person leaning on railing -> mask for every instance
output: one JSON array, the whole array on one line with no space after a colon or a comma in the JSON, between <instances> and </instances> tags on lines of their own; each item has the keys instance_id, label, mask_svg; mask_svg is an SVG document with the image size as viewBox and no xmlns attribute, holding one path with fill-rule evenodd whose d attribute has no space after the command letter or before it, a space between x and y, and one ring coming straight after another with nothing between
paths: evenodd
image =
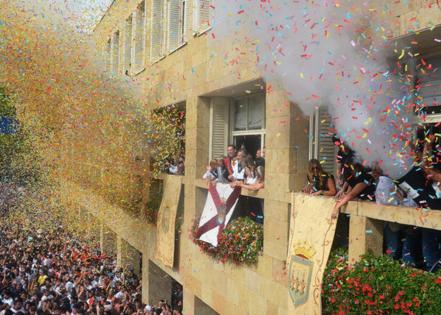
<instances>
[{"instance_id":1,"label":"person leaning on railing","mask_svg":"<svg viewBox=\"0 0 441 315\"><path fill-rule=\"evenodd\" d=\"M252 157L248 157L244 159L245 171L245 181L237 181L234 185L253 191L257 191L264 188L264 167L260 166L256 166L256 165Z\"/></svg>"},{"instance_id":2,"label":"person leaning on railing","mask_svg":"<svg viewBox=\"0 0 441 315\"><path fill-rule=\"evenodd\" d=\"M337 192L336 187L335 180L333 176L324 171L320 163L317 159L311 159L309 162L307 178L307 184L303 191L312 195L335 196Z\"/></svg>"},{"instance_id":3,"label":"person leaning on railing","mask_svg":"<svg viewBox=\"0 0 441 315\"><path fill-rule=\"evenodd\" d=\"M344 179L345 184L344 185L347 189L338 193L337 196L337 201L334 207L331 217L333 219L337 218L341 207L345 205L350 201L355 199L375 201L375 196L376 184L374 179L365 169L362 164L359 163L349 164L348 170L345 174Z\"/></svg>"},{"instance_id":4,"label":"person leaning on railing","mask_svg":"<svg viewBox=\"0 0 441 315\"><path fill-rule=\"evenodd\" d=\"M428 206L432 209L441 210L441 192L440 188L441 178L441 148L440 127L436 126L429 126L426 131L425 142L423 154L423 168L429 183L427 188L430 192L428 200ZM422 229L422 251L426 270L430 271L434 271L440 263L441 256L441 252L440 248L441 244L441 231L430 229Z\"/></svg>"}]
</instances>

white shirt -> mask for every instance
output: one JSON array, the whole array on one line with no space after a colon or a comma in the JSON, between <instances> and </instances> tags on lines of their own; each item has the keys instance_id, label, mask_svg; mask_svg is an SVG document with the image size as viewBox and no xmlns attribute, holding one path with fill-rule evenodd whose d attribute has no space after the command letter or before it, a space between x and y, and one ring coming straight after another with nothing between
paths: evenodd
<instances>
[{"instance_id":1,"label":"white shirt","mask_svg":"<svg viewBox=\"0 0 441 315\"><path fill-rule=\"evenodd\" d=\"M237 160L236 160L234 161L233 162L233 172L232 176L237 180L243 180L244 178L245 169L243 168L239 168L240 164L241 163Z\"/></svg>"}]
</instances>

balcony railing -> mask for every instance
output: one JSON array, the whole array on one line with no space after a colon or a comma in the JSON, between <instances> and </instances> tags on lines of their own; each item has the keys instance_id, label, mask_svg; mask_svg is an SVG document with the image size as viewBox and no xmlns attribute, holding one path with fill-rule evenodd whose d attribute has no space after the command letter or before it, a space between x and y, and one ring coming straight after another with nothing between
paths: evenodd
<instances>
[{"instance_id":1,"label":"balcony railing","mask_svg":"<svg viewBox=\"0 0 441 315\"><path fill-rule=\"evenodd\" d=\"M349 203L343 212L350 215L349 238L349 261L356 261L363 255L369 251L376 255L381 255L383 252L383 230L384 222L390 222L430 229L441 230L441 211L435 210L420 209L405 207L386 206L377 204L372 202L366 202L354 201Z\"/></svg>"}]
</instances>

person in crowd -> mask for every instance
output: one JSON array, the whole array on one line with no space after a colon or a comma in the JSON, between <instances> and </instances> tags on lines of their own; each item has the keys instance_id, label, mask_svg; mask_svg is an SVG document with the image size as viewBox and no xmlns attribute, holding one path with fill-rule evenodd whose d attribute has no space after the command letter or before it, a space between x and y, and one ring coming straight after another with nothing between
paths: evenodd
<instances>
[{"instance_id":1,"label":"person in crowd","mask_svg":"<svg viewBox=\"0 0 441 315\"><path fill-rule=\"evenodd\" d=\"M183 155L180 155L178 159L176 160L168 159L164 164L164 171L169 174L178 175L184 175L185 169L185 159Z\"/></svg>"},{"instance_id":2,"label":"person in crowd","mask_svg":"<svg viewBox=\"0 0 441 315\"><path fill-rule=\"evenodd\" d=\"M185 169L185 160L184 156L181 155L178 160L177 166L177 170L176 175L184 175Z\"/></svg>"},{"instance_id":3,"label":"person in crowd","mask_svg":"<svg viewBox=\"0 0 441 315\"><path fill-rule=\"evenodd\" d=\"M232 183L232 187L239 187L247 189L253 191L257 191L264 188L264 168L261 166L256 167L255 162L252 158L253 157L249 155L242 160L245 171L244 181L236 181ZM248 216L257 223L263 224L264 220L264 206L263 199L248 197L244 197L243 201L246 209L243 213Z\"/></svg>"},{"instance_id":4,"label":"person in crowd","mask_svg":"<svg viewBox=\"0 0 441 315\"><path fill-rule=\"evenodd\" d=\"M423 167L428 183L429 197L427 201L429 208L436 210L441 210L441 192L440 188L441 180L441 139L440 137L441 127L436 125L430 125L425 128L424 136L425 143L423 153ZM431 271L439 269L441 257L441 231L430 229L422 229L422 253L426 270Z\"/></svg>"},{"instance_id":5,"label":"person in crowd","mask_svg":"<svg viewBox=\"0 0 441 315\"><path fill-rule=\"evenodd\" d=\"M344 178L348 175L345 173L351 173L352 171L350 168L353 163L354 157L354 151L336 135L334 134L333 139L334 144L338 147L337 158L337 169L336 173L338 186L343 187L345 182Z\"/></svg>"},{"instance_id":6,"label":"person in crowd","mask_svg":"<svg viewBox=\"0 0 441 315\"><path fill-rule=\"evenodd\" d=\"M225 166L224 163L224 159L225 158L221 157L216 160L214 159L210 161L209 165L206 170L205 174L203 175L203 179L209 181L215 181L221 183L228 183L228 171Z\"/></svg>"},{"instance_id":7,"label":"person in crowd","mask_svg":"<svg viewBox=\"0 0 441 315\"><path fill-rule=\"evenodd\" d=\"M394 259L401 259L406 265L415 266L417 265L419 258L418 248L419 236L419 230L413 227L391 222L386 222L383 231L385 253ZM377 204L385 205L411 207L417 207L416 203L411 199L406 197L404 192L400 189L390 177L384 175L383 172L378 163L373 165L372 175L376 183L375 199Z\"/></svg>"},{"instance_id":8,"label":"person in crowd","mask_svg":"<svg viewBox=\"0 0 441 315\"><path fill-rule=\"evenodd\" d=\"M256 156L255 163L257 167L262 166L260 167L265 167L265 148L261 149L258 149L256 153Z\"/></svg>"},{"instance_id":9,"label":"person in crowd","mask_svg":"<svg viewBox=\"0 0 441 315\"><path fill-rule=\"evenodd\" d=\"M227 169L230 177L231 176L233 175L233 162L236 157L237 153L235 146L230 144L230 145L227 146L227 155L224 159L224 164Z\"/></svg>"},{"instance_id":10,"label":"person in crowd","mask_svg":"<svg viewBox=\"0 0 441 315\"><path fill-rule=\"evenodd\" d=\"M233 169L232 175L229 176L228 179L233 182L236 181L242 181L244 180L245 172L243 160L246 155L244 151L239 151L236 157L233 161L232 166L232 171Z\"/></svg>"},{"instance_id":11,"label":"person in crowd","mask_svg":"<svg viewBox=\"0 0 441 315\"><path fill-rule=\"evenodd\" d=\"M206 171L203 176L203 179L208 181L212 181L217 180L218 177L217 172L217 165L218 165L217 161L213 159L210 162L206 169Z\"/></svg>"},{"instance_id":12,"label":"person in crowd","mask_svg":"<svg viewBox=\"0 0 441 315\"><path fill-rule=\"evenodd\" d=\"M225 157L219 157L217 160L216 170L217 174L217 182L222 183L228 183L228 179L229 173L227 167L226 169L225 161Z\"/></svg>"},{"instance_id":13,"label":"person in crowd","mask_svg":"<svg viewBox=\"0 0 441 315\"><path fill-rule=\"evenodd\" d=\"M18 227L0 223L0 313L5 314L142 314L150 314L146 307L141 300L141 282L130 268L117 268L115 257L106 256L97 249L90 248L59 228L52 232L41 232L29 230L23 231ZM183 302L176 299L174 314L180 315L182 310L179 306ZM172 307L161 307L162 314L172 314ZM176 293L177 298L182 298L182 294Z\"/></svg>"},{"instance_id":14,"label":"person in crowd","mask_svg":"<svg viewBox=\"0 0 441 315\"><path fill-rule=\"evenodd\" d=\"M232 183L233 187L237 186L253 191L257 191L264 188L264 168L261 166L256 166L255 162L250 155L248 156L241 161L244 167L244 181L236 181Z\"/></svg>"},{"instance_id":15,"label":"person in crowd","mask_svg":"<svg viewBox=\"0 0 441 315\"><path fill-rule=\"evenodd\" d=\"M350 201L355 199L375 201L375 196L376 184L373 177L366 171L362 164L358 163L354 163L349 165L347 169L344 173L344 185L348 188L340 194L335 205L331 216L333 219L337 218L341 207L345 205Z\"/></svg>"},{"instance_id":16,"label":"person in crowd","mask_svg":"<svg viewBox=\"0 0 441 315\"><path fill-rule=\"evenodd\" d=\"M335 196L337 192L335 181L333 176L324 171L320 163L317 159L311 159L309 162L307 178L308 183L306 187L304 188L304 192L314 195Z\"/></svg>"}]
</instances>

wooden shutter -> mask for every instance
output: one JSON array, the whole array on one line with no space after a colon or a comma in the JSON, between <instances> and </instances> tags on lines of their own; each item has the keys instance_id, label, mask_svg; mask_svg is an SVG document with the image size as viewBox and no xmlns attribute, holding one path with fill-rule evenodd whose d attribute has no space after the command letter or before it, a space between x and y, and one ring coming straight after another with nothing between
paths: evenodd
<instances>
[{"instance_id":1,"label":"wooden shutter","mask_svg":"<svg viewBox=\"0 0 441 315\"><path fill-rule=\"evenodd\" d=\"M220 156L224 156L226 154L226 150L228 143L228 123L229 103L227 98L216 97L212 99L210 113L211 122L210 123L210 159L216 158Z\"/></svg>"},{"instance_id":2,"label":"wooden shutter","mask_svg":"<svg viewBox=\"0 0 441 315\"><path fill-rule=\"evenodd\" d=\"M164 26L164 20L163 16L164 10L164 5L163 0L153 0L152 11L152 15L151 38L151 57L152 61L156 61L158 59L162 57L162 53Z\"/></svg>"},{"instance_id":3,"label":"wooden shutter","mask_svg":"<svg viewBox=\"0 0 441 315\"><path fill-rule=\"evenodd\" d=\"M335 167L336 151L335 146L332 140L332 134L331 130L332 124L331 118L328 112L327 107L320 107L317 112L318 118L318 135L315 136L318 142L318 151L316 155L322 166L325 171L331 174L335 174Z\"/></svg>"},{"instance_id":4,"label":"wooden shutter","mask_svg":"<svg viewBox=\"0 0 441 315\"><path fill-rule=\"evenodd\" d=\"M202 32L206 30L210 27L210 8L211 0L199 0L199 13L198 15L199 19L198 32Z\"/></svg>"}]
</instances>

